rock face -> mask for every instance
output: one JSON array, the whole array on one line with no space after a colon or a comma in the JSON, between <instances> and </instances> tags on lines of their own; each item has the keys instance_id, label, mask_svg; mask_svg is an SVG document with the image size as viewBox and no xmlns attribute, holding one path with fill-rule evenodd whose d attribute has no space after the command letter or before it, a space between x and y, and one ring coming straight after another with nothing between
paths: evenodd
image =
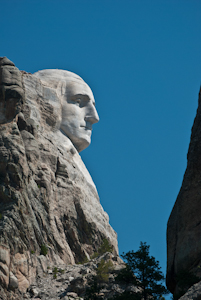
<instances>
[{"instance_id":1,"label":"rock face","mask_svg":"<svg viewBox=\"0 0 201 300\"><path fill-rule=\"evenodd\" d=\"M179 275L184 271L195 275L199 277L201 276L201 200L201 92L200 90L197 113L192 129L191 139L187 157L188 160L187 167L183 180L182 186L179 193L168 222L167 231L167 285L170 291L175 294L179 291ZM189 281L191 276L189 274Z\"/></svg>"},{"instance_id":2,"label":"rock face","mask_svg":"<svg viewBox=\"0 0 201 300\"><path fill-rule=\"evenodd\" d=\"M97 274L97 268L102 260L106 263L110 263L110 270L108 273L108 280L99 282L99 289L96 289L96 299L101 299L103 300L110 299L114 296L121 295L124 291L131 292L135 295L135 293L140 291L139 288L130 283L127 283L119 281L115 281L115 278L121 269L125 268L125 265L120 258L113 255L107 252L107 253L84 264L66 265L55 266L50 264L45 256L39 256L43 263L38 269L37 279L35 283L31 285L23 295L18 291L10 291L10 299L17 300L26 299L57 300L55 299L72 300L82 300L86 299L86 290L92 287L94 278ZM0 288L0 299L7 299L6 291Z\"/></svg>"},{"instance_id":3,"label":"rock face","mask_svg":"<svg viewBox=\"0 0 201 300\"><path fill-rule=\"evenodd\" d=\"M190 288L189 288L187 292L180 298L178 299L183 300L200 300L201 298L201 282L195 284Z\"/></svg>"},{"instance_id":4,"label":"rock face","mask_svg":"<svg viewBox=\"0 0 201 300\"><path fill-rule=\"evenodd\" d=\"M0 285L7 288L18 289L22 292L26 292L27 288L35 281L39 266L43 265L40 254L47 249L47 257L49 263L62 264L72 264L80 262L92 255L100 246L105 237L113 247L113 254L118 255L117 239L116 234L109 224L109 220L100 203L96 188L89 174L76 149L69 139L59 130L59 123L61 119L61 105L59 105L58 94L53 88L44 85L37 76L19 71L12 62L5 58L0 58L0 203Z\"/></svg>"}]
</instances>

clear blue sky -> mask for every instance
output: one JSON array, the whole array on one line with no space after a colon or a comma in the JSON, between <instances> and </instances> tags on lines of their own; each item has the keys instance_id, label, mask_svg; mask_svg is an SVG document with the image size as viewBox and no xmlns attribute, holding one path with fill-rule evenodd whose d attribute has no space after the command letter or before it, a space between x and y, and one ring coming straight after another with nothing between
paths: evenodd
<instances>
[{"instance_id":1,"label":"clear blue sky","mask_svg":"<svg viewBox=\"0 0 201 300\"><path fill-rule=\"evenodd\" d=\"M198 95L201 79L201 0L121 0L57 0L53 1L23 0L0 0L1 15L0 20L0 56L6 56L14 62L18 68L32 73L38 70L48 68L59 68L72 71L80 75L90 86L94 93L101 122L94 125L91 147L80 153L96 184L102 205L109 215L111 224L118 234L119 249L120 253L138 249L140 241L146 242L151 246L150 253L160 261L164 274L166 269L166 227L168 218L179 191L186 166L186 156L190 139L191 129L196 112Z\"/></svg>"}]
</instances>

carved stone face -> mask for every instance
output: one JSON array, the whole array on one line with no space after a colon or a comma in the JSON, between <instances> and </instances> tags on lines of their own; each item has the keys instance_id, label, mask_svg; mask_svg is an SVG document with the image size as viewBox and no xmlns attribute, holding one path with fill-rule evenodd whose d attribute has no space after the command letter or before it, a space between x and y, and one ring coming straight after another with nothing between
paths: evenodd
<instances>
[{"instance_id":1,"label":"carved stone face","mask_svg":"<svg viewBox=\"0 0 201 300\"><path fill-rule=\"evenodd\" d=\"M37 71L34 75L40 78L43 85L55 90L61 106L62 116L58 116L61 118L60 125L60 131L69 138L79 152L85 149L91 143L92 125L98 122L99 118L95 107L95 103L93 94L91 90L81 77L71 72L63 70L53 69Z\"/></svg>"},{"instance_id":2,"label":"carved stone face","mask_svg":"<svg viewBox=\"0 0 201 300\"><path fill-rule=\"evenodd\" d=\"M75 78L73 80L67 82L66 88L66 92L62 99L62 120L60 129L72 142L78 151L79 152L85 149L91 143L92 125L98 122L99 118L95 106L95 102L93 94L90 88L85 82Z\"/></svg>"}]
</instances>

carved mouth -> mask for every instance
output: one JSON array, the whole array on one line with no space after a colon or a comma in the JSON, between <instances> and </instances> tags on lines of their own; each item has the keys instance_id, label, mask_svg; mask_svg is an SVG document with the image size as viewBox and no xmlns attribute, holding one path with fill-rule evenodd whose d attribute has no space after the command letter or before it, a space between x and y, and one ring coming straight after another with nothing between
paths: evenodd
<instances>
[{"instance_id":1,"label":"carved mouth","mask_svg":"<svg viewBox=\"0 0 201 300\"><path fill-rule=\"evenodd\" d=\"M84 126L81 125L80 127L82 127L86 129L87 130L92 130L92 127Z\"/></svg>"}]
</instances>

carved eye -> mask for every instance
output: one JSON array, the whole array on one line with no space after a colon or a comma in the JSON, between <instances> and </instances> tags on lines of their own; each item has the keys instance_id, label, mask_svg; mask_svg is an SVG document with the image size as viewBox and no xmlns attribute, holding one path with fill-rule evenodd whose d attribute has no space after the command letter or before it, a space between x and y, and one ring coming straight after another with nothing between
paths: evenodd
<instances>
[{"instance_id":1,"label":"carved eye","mask_svg":"<svg viewBox=\"0 0 201 300\"><path fill-rule=\"evenodd\" d=\"M81 99L79 98L77 98L74 100L75 104L80 105L81 101Z\"/></svg>"}]
</instances>

